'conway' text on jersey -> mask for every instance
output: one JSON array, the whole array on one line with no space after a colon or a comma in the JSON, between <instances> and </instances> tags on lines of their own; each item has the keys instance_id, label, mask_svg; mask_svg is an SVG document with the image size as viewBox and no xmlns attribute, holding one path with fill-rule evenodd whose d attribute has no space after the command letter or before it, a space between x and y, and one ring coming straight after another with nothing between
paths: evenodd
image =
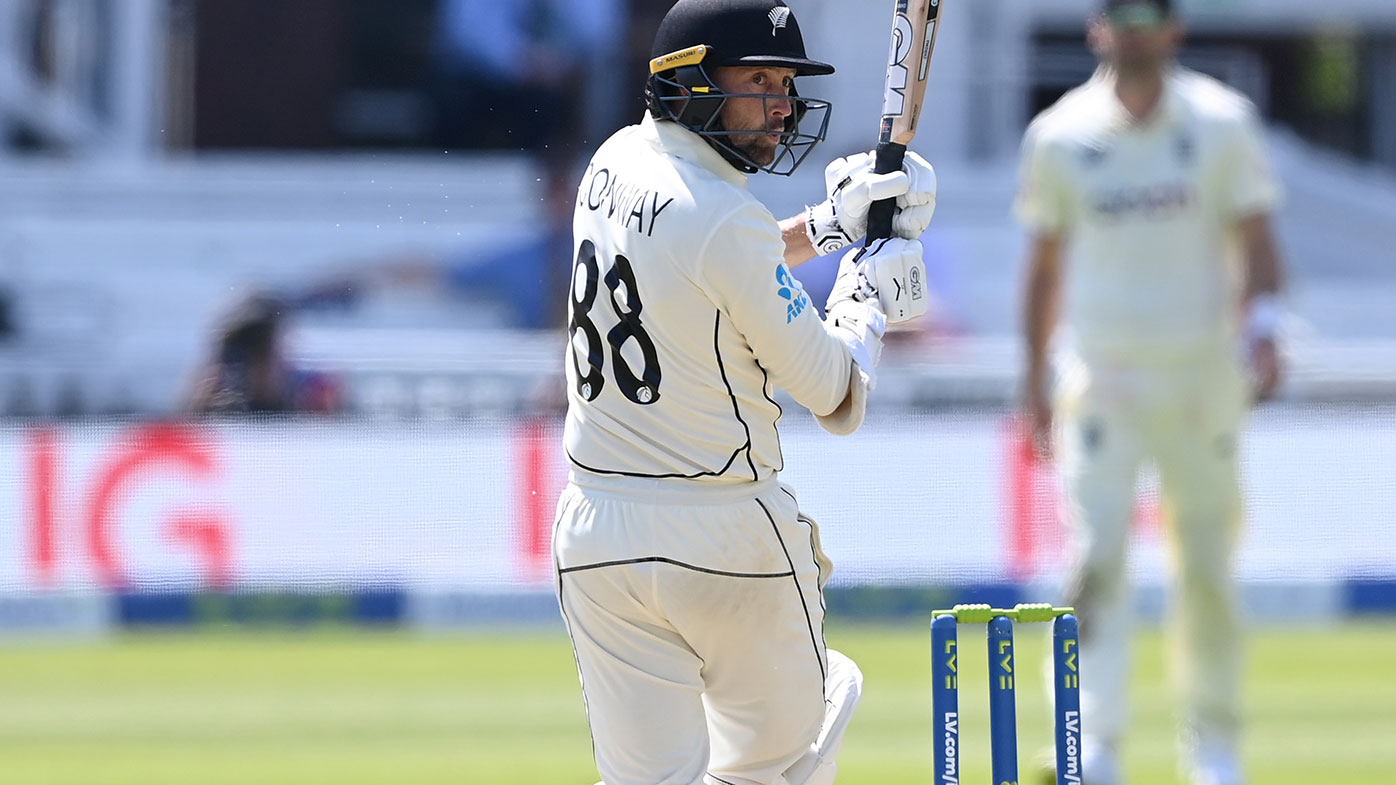
<instances>
[{"instance_id":1,"label":"'conway' text on jersey","mask_svg":"<svg viewBox=\"0 0 1396 785\"><path fill-rule=\"evenodd\" d=\"M578 203L593 211L604 211L608 219L625 228L631 228L647 236L652 236L657 217L673 202L673 198L662 199L658 191L641 190L635 185L625 182L605 168L590 170L584 179Z\"/></svg>"}]
</instances>

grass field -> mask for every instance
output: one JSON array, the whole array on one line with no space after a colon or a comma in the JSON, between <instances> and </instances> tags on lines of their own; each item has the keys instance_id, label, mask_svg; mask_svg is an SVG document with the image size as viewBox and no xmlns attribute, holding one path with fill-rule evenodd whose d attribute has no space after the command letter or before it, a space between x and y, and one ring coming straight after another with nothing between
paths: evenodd
<instances>
[{"instance_id":1,"label":"grass field","mask_svg":"<svg viewBox=\"0 0 1396 785\"><path fill-rule=\"evenodd\" d=\"M342 631L260 634L132 635L105 642L0 647L0 781L8 785L279 785L397 783L590 785L596 778L569 644L560 634L506 634L435 638ZM1396 781L1396 625L1258 630L1250 651L1248 762L1256 785L1297 785L1310 782L1389 783ZM829 642L858 660L867 677L866 695L841 757L840 785L922 785L930 782L928 638L920 628L867 627L831 625ZM1135 695L1136 731L1125 762L1133 785L1174 782L1171 707L1164 687L1158 635L1146 634L1139 640ZM1019 725L1025 764L1050 740L1038 671L1043 642L1039 633L1019 629ZM964 656L962 683L965 783L988 781L984 657ZM977 633L969 628L961 633L967 655Z\"/></svg>"}]
</instances>

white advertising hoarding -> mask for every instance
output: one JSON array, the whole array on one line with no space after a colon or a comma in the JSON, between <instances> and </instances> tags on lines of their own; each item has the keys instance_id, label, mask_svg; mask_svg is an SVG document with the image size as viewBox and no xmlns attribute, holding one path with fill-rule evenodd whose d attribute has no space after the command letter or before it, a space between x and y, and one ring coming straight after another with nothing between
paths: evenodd
<instances>
[{"instance_id":1,"label":"white advertising hoarding","mask_svg":"<svg viewBox=\"0 0 1396 785\"><path fill-rule=\"evenodd\" d=\"M0 431L0 595L112 589L151 590L211 588L313 590L382 586L424 590L499 592L547 589L551 579L548 543L554 504L566 476L557 420L492 419L447 422L267 421L208 424L103 422L12 426ZM793 487L805 512L820 522L826 548L836 563L836 584L938 585L1051 578L1061 567L1061 538L1050 468L1027 461L1000 412L945 415L876 415L853 437L829 437L803 416L783 421L785 481ZM1258 415L1243 447L1250 516L1239 567L1246 579L1315 580L1396 576L1396 420L1391 407L1346 410L1276 410ZM1165 571L1167 549L1148 477L1141 492L1134 571L1147 580Z\"/></svg>"}]
</instances>

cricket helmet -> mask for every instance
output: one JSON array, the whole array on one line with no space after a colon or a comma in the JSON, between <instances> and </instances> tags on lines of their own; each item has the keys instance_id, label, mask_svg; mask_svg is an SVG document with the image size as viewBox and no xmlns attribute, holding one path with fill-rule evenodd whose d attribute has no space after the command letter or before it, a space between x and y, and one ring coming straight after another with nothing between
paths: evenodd
<instances>
[{"instance_id":1,"label":"cricket helmet","mask_svg":"<svg viewBox=\"0 0 1396 785\"><path fill-rule=\"evenodd\" d=\"M767 95L723 93L712 79L713 69L728 66L771 66L794 69L797 76L833 74L834 66L808 58L798 22L784 0L678 0L661 22L652 47L651 73L645 89L649 110L656 119L674 121L706 139L734 166L749 173L761 171L787 175L793 172L828 131L830 102L802 97L791 87L792 109L772 163L761 165L731 144L730 137L751 131L723 129L720 118L722 108L729 97L771 98Z\"/></svg>"}]
</instances>

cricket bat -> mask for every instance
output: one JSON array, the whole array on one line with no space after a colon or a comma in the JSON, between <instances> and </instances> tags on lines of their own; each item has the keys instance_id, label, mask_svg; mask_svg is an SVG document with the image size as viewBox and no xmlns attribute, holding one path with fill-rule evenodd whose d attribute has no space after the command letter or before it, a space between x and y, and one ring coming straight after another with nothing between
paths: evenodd
<instances>
[{"instance_id":1,"label":"cricket bat","mask_svg":"<svg viewBox=\"0 0 1396 785\"><path fill-rule=\"evenodd\" d=\"M944 0L896 0L886 78L879 139L876 149L875 172L881 174L900 171L909 144L916 134L924 100L926 84L937 32L940 8ZM885 199L873 203L869 214L866 244L870 245L876 240L891 237L895 199Z\"/></svg>"}]
</instances>

